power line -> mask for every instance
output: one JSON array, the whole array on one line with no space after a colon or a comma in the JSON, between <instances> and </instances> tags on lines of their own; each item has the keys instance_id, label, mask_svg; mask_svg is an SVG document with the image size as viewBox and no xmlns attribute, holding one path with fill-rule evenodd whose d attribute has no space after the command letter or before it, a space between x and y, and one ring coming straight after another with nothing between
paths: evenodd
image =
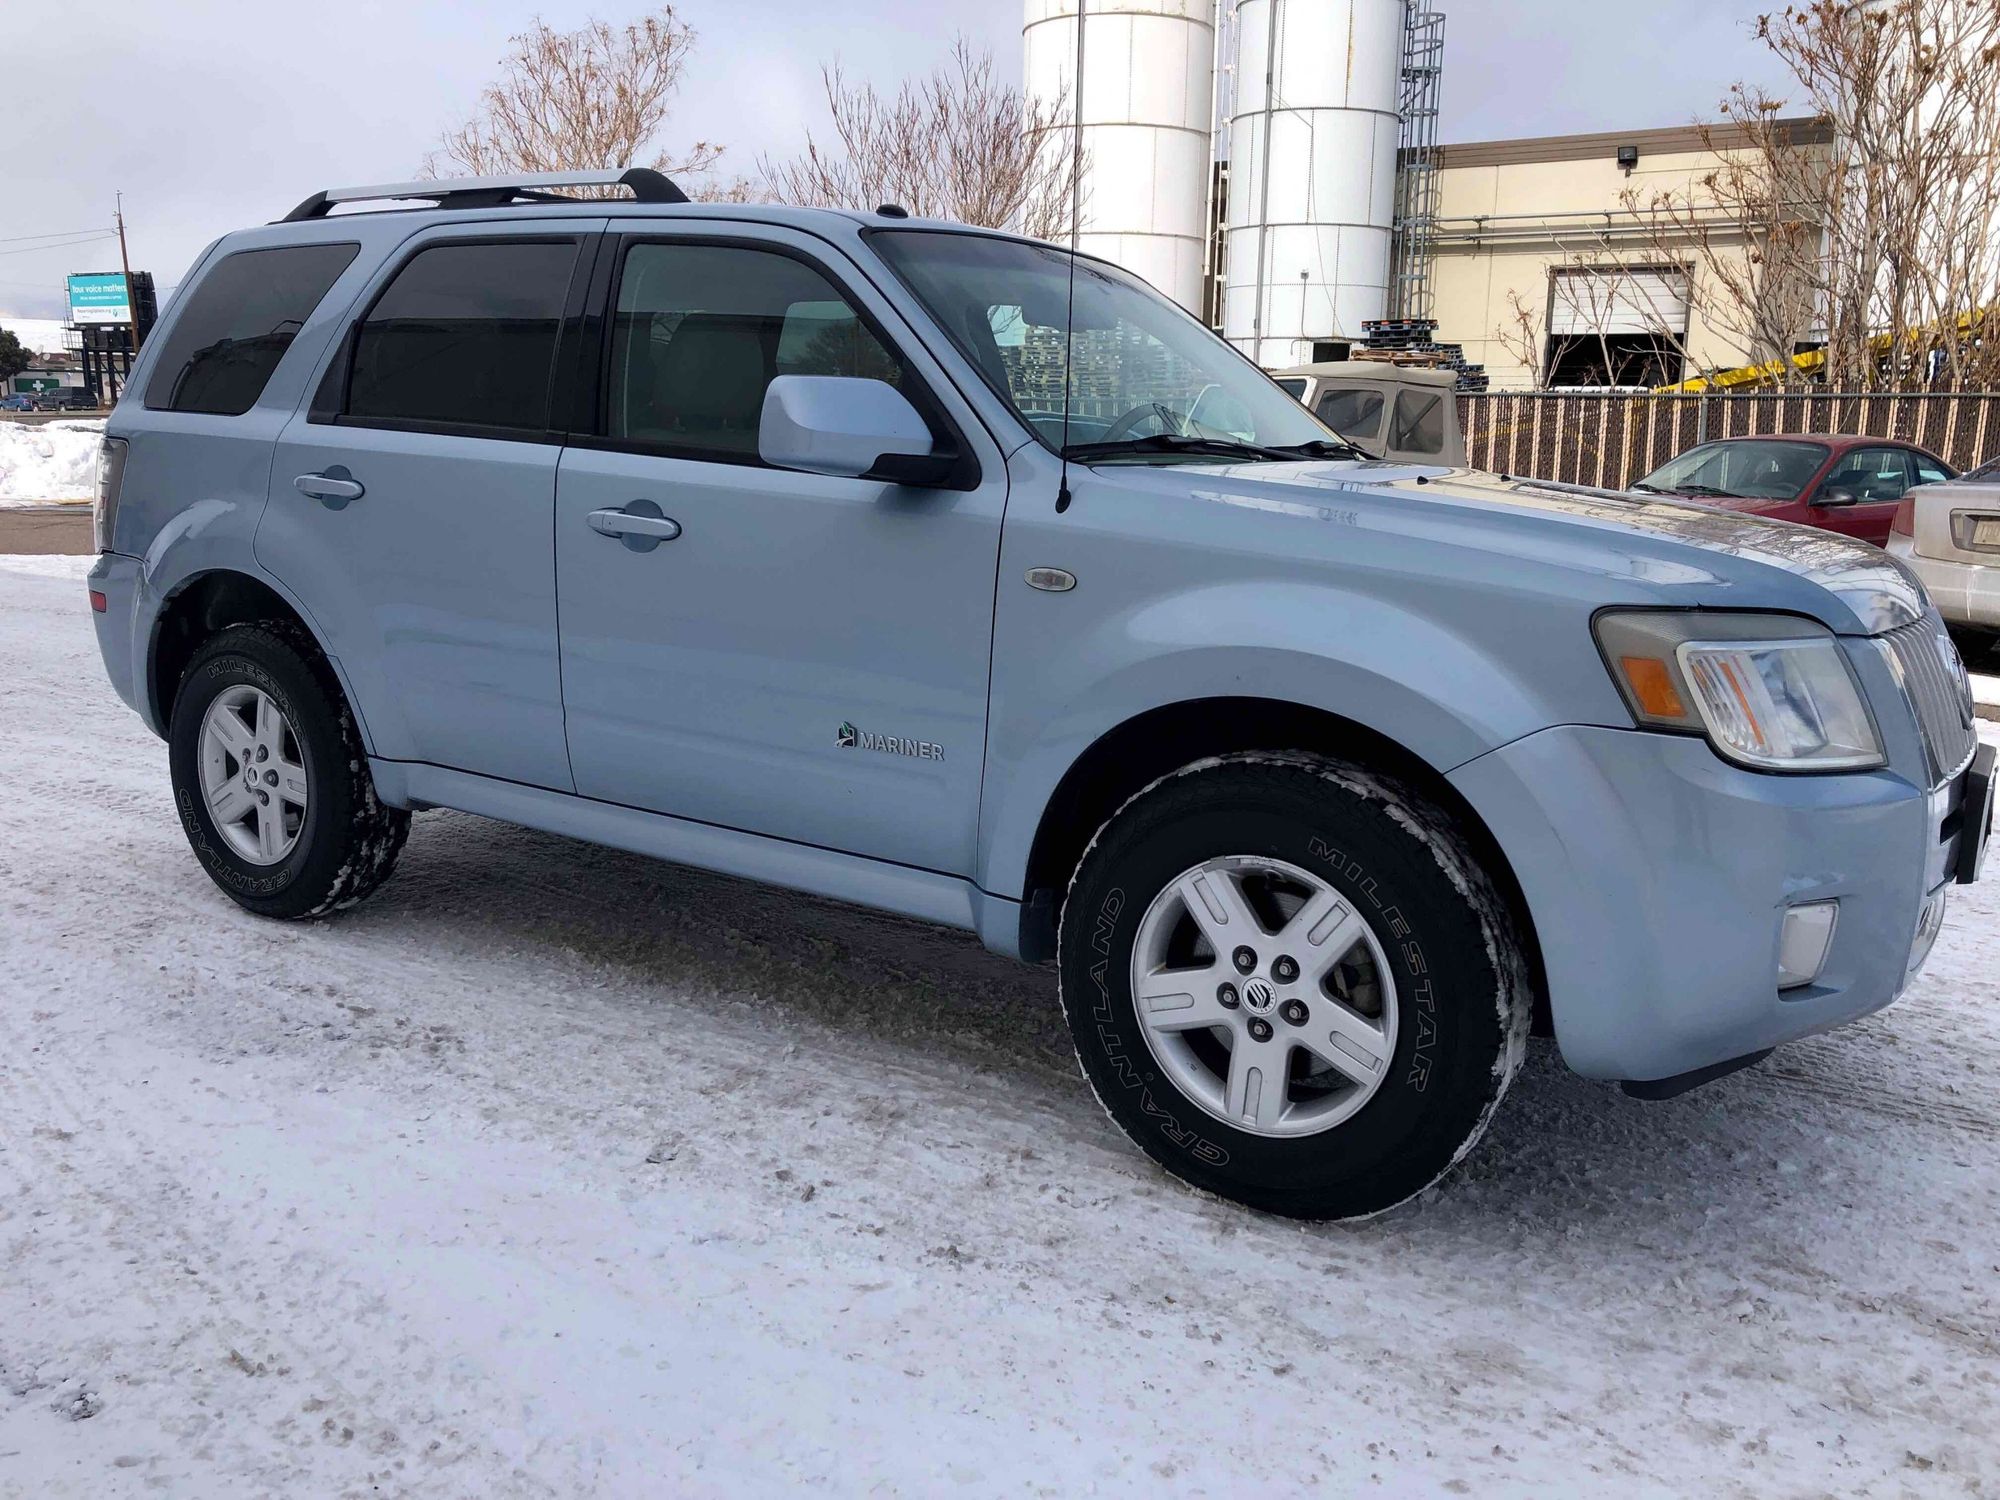
<instances>
[{"instance_id":1,"label":"power line","mask_svg":"<svg viewBox=\"0 0 2000 1500\"><path fill-rule=\"evenodd\" d=\"M75 231L49 232L9 237L0 237L0 243L16 243L29 240L68 238L73 236L88 235L106 232L98 229L88 229Z\"/></svg>"},{"instance_id":2,"label":"power line","mask_svg":"<svg viewBox=\"0 0 2000 1500\"><path fill-rule=\"evenodd\" d=\"M37 253L83 246L102 240L116 238L116 232L107 230L93 233L84 238L30 246L0 251L0 256L8 256Z\"/></svg>"}]
</instances>

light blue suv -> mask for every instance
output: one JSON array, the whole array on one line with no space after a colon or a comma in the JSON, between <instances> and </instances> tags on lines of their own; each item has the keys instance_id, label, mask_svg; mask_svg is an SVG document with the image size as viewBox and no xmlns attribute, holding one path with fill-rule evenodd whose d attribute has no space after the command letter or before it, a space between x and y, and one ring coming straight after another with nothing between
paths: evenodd
<instances>
[{"instance_id":1,"label":"light blue suv","mask_svg":"<svg viewBox=\"0 0 2000 1500\"><path fill-rule=\"evenodd\" d=\"M414 184L317 194L278 223L225 236L204 254L136 366L105 443L91 599L111 681L168 746L177 808L199 863L244 908L294 919L353 905L389 876L416 808L451 807L971 930L998 952L1055 963L1083 1069L1114 1120L1167 1169L1204 1188L1283 1215L1363 1216L1417 1195L1470 1150L1540 1026L1576 1071L1664 1097L1892 1002L1930 950L1951 883L1976 877L1991 817L1993 751L1978 747L1965 675L1920 587L1882 552L1822 533L1654 499L1363 458L1197 322L1119 268L1017 237L878 213L688 204L664 177L638 172ZM565 195L616 180L630 199Z\"/></svg>"}]
</instances>

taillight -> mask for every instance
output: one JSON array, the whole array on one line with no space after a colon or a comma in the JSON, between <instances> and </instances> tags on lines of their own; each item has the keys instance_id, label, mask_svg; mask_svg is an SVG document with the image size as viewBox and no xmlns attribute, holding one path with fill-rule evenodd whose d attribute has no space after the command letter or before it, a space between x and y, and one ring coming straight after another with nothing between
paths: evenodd
<instances>
[{"instance_id":1,"label":"taillight","mask_svg":"<svg viewBox=\"0 0 2000 1500\"><path fill-rule=\"evenodd\" d=\"M127 439L107 437L101 442L97 459L96 491L93 506L93 532L96 549L101 552L111 549L128 447Z\"/></svg>"},{"instance_id":2,"label":"taillight","mask_svg":"<svg viewBox=\"0 0 2000 1500\"><path fill-rule=\"evenodd\" d=\"M1894 513L1890 528L1891 534L1914 538L1915 496L1906 496L1898 504Z\"/></svg>"}]
</instances>

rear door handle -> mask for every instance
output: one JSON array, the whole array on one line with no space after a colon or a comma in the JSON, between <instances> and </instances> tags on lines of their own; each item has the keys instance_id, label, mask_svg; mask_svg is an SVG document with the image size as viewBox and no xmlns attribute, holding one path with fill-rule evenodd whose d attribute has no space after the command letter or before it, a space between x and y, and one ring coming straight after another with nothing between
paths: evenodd
<instances>
[{"instance_id":1,"label":"rear door handle","mask_svg":"<svg viewBox=\"0 0 2000 1500\"><path fill-rule=\"evenodd\" d=\"M653 502L639 499L624 509L608 508L592 511L587 515L588 524L601 535L619 540L630 550L642 552L651 551L662 542L676 539L683 533L679 522L664 516Z\"/></svg>"},{"instance_id":2,"label":"rear door handle","mask_svg":"<svg viewBox=\"0 0 2000 1500\"><path fill-rule=\"evenodd\" d=\"M338 510L351 501L361 498L365 492L364 485L353 478L349 470L343 465L335 465L322 472L299 475L294 480L295 487L303 494L321 500L328 508Z\"/></svg>"}]
</instances>

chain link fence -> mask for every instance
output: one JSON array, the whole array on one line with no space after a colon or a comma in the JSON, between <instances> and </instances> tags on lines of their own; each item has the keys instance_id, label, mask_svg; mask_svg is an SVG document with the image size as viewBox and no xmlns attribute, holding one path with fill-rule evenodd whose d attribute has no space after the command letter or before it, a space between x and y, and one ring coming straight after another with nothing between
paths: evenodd
<instances>
[{"instance_id":1,"label":"chain link fence","mask_svg":"<svg viewBox=\"0 0 2000 1500\"><path fill-rule=\"evenodd\" d=\"M1469 394L1458 397L1469 462L1473 467L1519 476L1622 490L1694 444L1718 437L1802 433L1853 434L1902 439L1931 450L1957 469L1969 468L2000 452L2000 393L1859 395L1817 392L1714 395L1589 394L1552 392Z\"/></svg>"}]
</instances>

